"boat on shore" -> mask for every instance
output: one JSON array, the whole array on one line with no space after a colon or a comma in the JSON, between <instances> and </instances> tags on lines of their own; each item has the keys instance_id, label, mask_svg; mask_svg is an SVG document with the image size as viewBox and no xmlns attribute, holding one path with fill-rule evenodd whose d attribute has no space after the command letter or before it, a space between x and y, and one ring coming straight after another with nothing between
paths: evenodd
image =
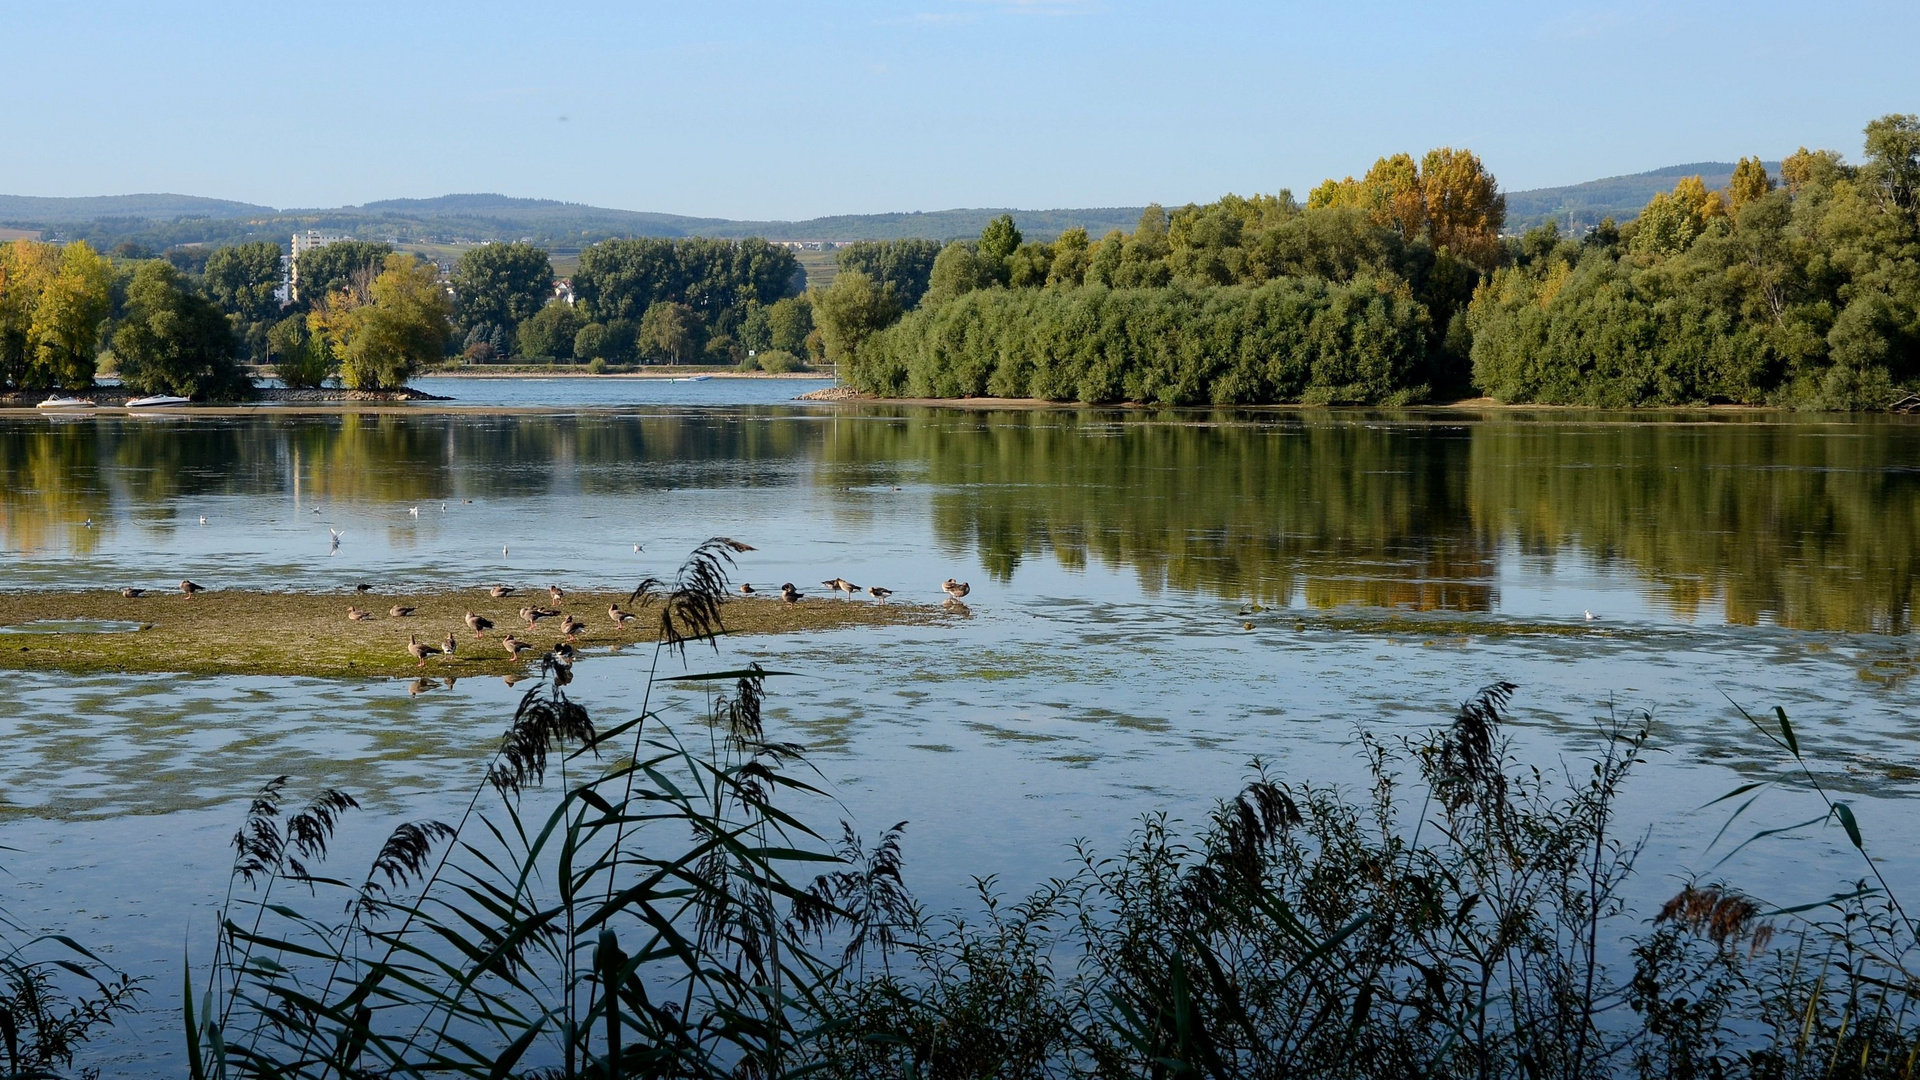
<instances>
[{"instance_id":1,"label":"boat on shore","mask_svg":"<svg viewBox=\"0 0 1920 1080\"><path fill-rule=\"evenodd\" d=\"M125 407L132 409L140 409L169 407L186 405L191 403L191 398L169 395L154 395L130 400L125 403Z\"/></svg>"},{"instance_id":2,"label":"boat on shore","mask_svg":"<svg viewBox=\"0 0 1920 1080\"><path fill-rule=\"evenodd\" d=\"M90 399L67 396L57 396L48 398L38 403L35 407L39 409L91 409L97 407L95 402Z\"/></svg>"}]
</instances>

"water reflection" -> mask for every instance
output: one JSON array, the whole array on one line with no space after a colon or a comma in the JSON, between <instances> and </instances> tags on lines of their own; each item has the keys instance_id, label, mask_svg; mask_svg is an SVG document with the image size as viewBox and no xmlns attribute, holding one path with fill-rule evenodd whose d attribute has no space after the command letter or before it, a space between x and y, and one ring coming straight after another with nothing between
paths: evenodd
<instances>
[{"instance_id":1,"label":"water reflection","mask_svg":"<svg viewBox=\"0 0 1920 1080\"><path fill-rule=\"evenodd\" d=\"M926 494L925 537L951 554L975 553L988 574L1005 583L1029 560L1048 557L1069 570L1095 563L1128 570L1140 591L1180 590L1273 604L1370 605L1468 613L1501 610L1503 585L1518 571L1554 574L1569 561L1630 577L1669 615L1827 630L1904 632L1910 627L1916 535L1920 535L1920 426L1897 417L1818 420L1746 415L1702 421L1402 413L1134 414L1082 411L976 413L887 407L833 413L755 406L735 409L532 415L363 414L0 423L0 546L41 556L88 555L125 532L161 548L195 520L181 504L214 496L316 507L339 503L380 510L508 498L564 518L608 513L636 496L686 489L815 490L848 531L892 528L879 497L903 487ZM452 538L411 525L383 526L374 543L433 554Z\"/></svg>"}]
</instances>

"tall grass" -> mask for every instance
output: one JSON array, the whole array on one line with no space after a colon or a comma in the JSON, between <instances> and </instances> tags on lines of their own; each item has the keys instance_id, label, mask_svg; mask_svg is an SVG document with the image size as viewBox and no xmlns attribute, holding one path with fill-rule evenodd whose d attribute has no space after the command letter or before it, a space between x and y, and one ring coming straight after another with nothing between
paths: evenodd
<instances>
[{"instance_id":1,"label":"tall grass","mask_svg":"<svg viewBox=\"0 0 1920 1080\"><path fill-rule=\"evenodd\" d=\"M1283 1077L1910 1077L1920 1042L1911 925L1879 874L1817 904L1775 909L1717 882L1694 882L1657 913L1632 911L1627 896L1642 838L1619 832L1619 799L1649 746L1646 716L1602 720L1579 764L1544 771L1519 759L1505 730L1510 683L1476 693L1444 727L1418 737L1358 739L1369 783L1357 791L1282 777L1265 763L1190 836L1155 814L1113 853L1082 846L1067 873L1016 901L983 880L977 914L933 917L912 900L903 876L904 823L867 845L853 830L811 827L832 802L805 778L801 748L768 738L761 715L771 671L751 667L666 678L657 663L722 634L731 540L698 548L673 582L644 582L635 600L658 608L662 641L639 714L604 726L567 695L570 665L550 656L478 780L463 818L400 824L364 874L336 879L323 870L329 839L353 800L329 791L289 814L282 780L262 790L237 837L235 873L214 955L186 990L186 1033L193 1077ZM672 722L651 706L656 685L704 690L701 714ZM1787 779L1806 797L1827 798L1783 715L1774 734L1800 769ZM1866 852L1852 809L1829 799L1828 819Z\"/></svg>"}]
</instances>

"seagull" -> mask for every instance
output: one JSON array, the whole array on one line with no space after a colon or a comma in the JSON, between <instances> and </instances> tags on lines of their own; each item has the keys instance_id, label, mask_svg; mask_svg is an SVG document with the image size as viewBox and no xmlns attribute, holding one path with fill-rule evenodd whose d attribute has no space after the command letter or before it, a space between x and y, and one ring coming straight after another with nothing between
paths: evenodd
<instances>
[{"instance_id":1,"label":"seagull","mask_svg":"<svg viewBox=\"0 0 1920 1080\"><path fill-rule=\"evenodd\" d=\"M416 609L415 607L397 604L390 607L389 612L390 617L397 618L407 617L413 615Z\"/></svg>"},{"instance_id":2,"label":"seagull","mask_svg":"<svg viewBox=\"0 0 1920 1080\"><path fill-rule=\"evenodd\" d=\"M633 551L636 553L641 553L643 550L643 546L637 543L633 545Z\"/></svg>"},{"instance_id":3,"label":"seagull","mask_svg":"<svg viewBox=\"0 0 1920 1080\"><path fill-rule=\"evenodd\" d=\"M970 583L958 582L949 577L942 585L943 590L953 599L958 600L962 599L970 593Z\"/></svg>"},{"instance_id":4,"label":"seagull","mask_svg":"<svg viewBox=\"0 0 1920 1080\"><path fill-rule=\"evenodd\" d=\"M511 633L502 639L502 645L513 660L518 660L521 653L531 647L526 643L517 640Z\"/></svg>"},{"instance_id":5,"label":"seagull","mask_svg":"<svg viewBox=\"0 0 1920 1080\"><path fill-rule=\"evenodd\" d=\"M83 521L83 528L92 529L95 525L90 517Z\"/></svg>"},{"instance_id":6,"label":"seagull","mask_svg":"<svg viewBox=\"0 0 1920 1080\"><path fill-rule=\"evenodd\" d=\"M1598 617L1589 610L1584 611L1584 616L1586 621L1595 621Z\"/></svg>"},{"instance_id":7,"label":"seagull","mask_svg":"<svg viewBox=\"0 0 1920 1080\"><path fill-rule=\"evenodd\" d=\"M485 631L492 629L494 625L493 621L483 616L478 615L470 610L465 613L465 623L474 632L476 639L482 638Z\"/></svg>"},{"instance_id":8,"label":"seagull","mask_svg":"<svg viewBox=\"0 0 1920 1080\"><path fill-rule=\"evenodd\" d=\"M739 587L739 592L744 595L751 595L755 593L754 587L749 583L742 583Z\"/></svg>"},{"instance_id":9,"label":"seagull","mask_svg":"<svg viewBox=\"0 0 1920 1080\"><path fill-rule=\"evenodd\" d=\"M503 598L511 595L516 591L515 587L498 584L489 589L489 594L494 598Z\"/></svg>"},{"instance_id":10,"label":"seagull","mask_svg":"<svg viewBox=\"0 0 1920 1080\"><path fill-rule=\"evenodd\" d=\"M781 586L781 598L785 603L794 604L803 598L804 594L799 593L793 584L791 582L785 583Z\"/></svg>"},{"instance_id":11,"label":"seagull","mask_svg":"<svg viewBox=\"0 0 1920 1080\"><path fill-rule=\"evenodd\" d=\"M311 514L318 515L321 513L320 509L316 507L311 510Z\"/></svg>"},{"instance_id":12,"label":"seagull","mask_svg":"<svg viewBox=\"0 0 1920 1080\"><path fill-rule=\"evenodd\" d=\"M349 621L354 621L359 622L371 620L372 614L365 610L357 608L357 606L350 605L347 611L347 617Z\"/></svg>"},{"instance_id":13,"label":"seagull","mask_svg":"<svg viewBox=\"0 0 1920 1080\"><path fill-rule=\"evenodd\" d=\"M409 509L410 515L416 518L419 516L419 508L415 506Z\"/></svg>"},{"instance_id":14,"label":"seagull","mask_svg":"<svg viewBox=\"0 0 1920 1080\"><path fill-rule=\"evenodd\" d=\"M204 515L200 515L198 519L198 523L203 526L208 525L208 518Z\"/></svg>"},{"instance_id":15,"label":"seagull","mask_svg":"<svg viewBox=\"0 0 1920 1080\"><path fill-rule=\"evenodd\" d=\"M509 556L509 551L508 547L503 546L502 551L502 556Z\"/></svg>"},{"instance_id":16,"label":"seagull","mask_svg":"<svg viewBox=\"0 0 1920 1080\"><path fill-rule=\"evenodd\" d=\"M143 588L128 587L121 590L121 595L126 598L139 598L143 596L147 590Z\"/></svg>"},{"instance_id":17,"label":"seagull","mask_svg":"<svg viewBox=\"0 0 1920 1080\"><path fill-rule=\"evenodd\" d=\"M874 586L870 586L867 590L870 595L878 600L884 601L892 595L893 590L882 587Z\"/></svg>"},{"instance_id":18,"label":"seagull","mask_svg":"<svg viewBox=\"0 0 1920 1080\"><path fill-rule=\"evenodd\" d=\"M189 580L184 580L180 582L179 587L190 601L195 594L203 590L204 587Z\"/></svg>"},{"instance_id":19,"label":"seagull","mask_svg":"<svg viewBox=\"0 0 1920 1080\"><path fill-rule=\"evenodd\" d=\"M424 668L427 657L440 654L441 650L432 645L421 643L417 640L417 635L410 634L408 652L418 660L418 666Z\"/></svg>"}]
</instances>

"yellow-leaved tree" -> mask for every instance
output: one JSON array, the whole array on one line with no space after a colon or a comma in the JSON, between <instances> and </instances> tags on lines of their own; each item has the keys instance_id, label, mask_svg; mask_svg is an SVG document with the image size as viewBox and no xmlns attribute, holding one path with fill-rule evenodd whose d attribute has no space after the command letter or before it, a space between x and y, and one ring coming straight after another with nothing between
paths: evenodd
<instances>
[{"instance_id":1,"label":"yellow-leaved tree","mask_svg":"<svg viewBox=\"0 0 1920 1080\"><path fill-rule=\"evenodd\" d=\"M377 276L366 270L356 272L345 285L316 302L307 319L310 332L321 338L338 362L342 384L350 390L389 390L401 388L421 367L440 359L451 332L452 305L434 265L408 253L388 254Z\"/></svg>"}]
</instances>

